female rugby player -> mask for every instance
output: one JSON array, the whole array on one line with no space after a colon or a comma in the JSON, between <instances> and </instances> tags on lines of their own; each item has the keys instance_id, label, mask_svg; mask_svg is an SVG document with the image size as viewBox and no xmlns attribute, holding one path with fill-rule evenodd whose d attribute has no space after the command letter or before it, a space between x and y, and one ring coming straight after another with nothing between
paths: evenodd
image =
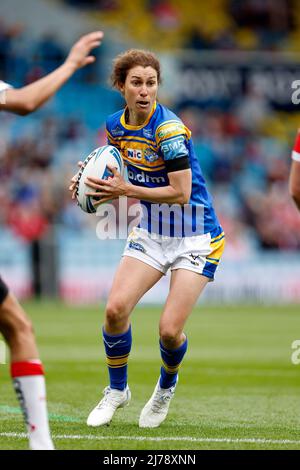
<instances>
[{"instance_id":1,"label":"female rugby player","mask_svg":"<svg viewBox=\"0 0 300 470\"><path fill-rule=\"evenodd\" d=\"M109 117L106 124L108 144L118 147L127 166L128 182L112 167L113 177L108 180L88 178L86 182L92 190L86 194L92 196L102 196L101 203L123 195L141 200L143 215L140 223L129 236L122 259L115 275L105 311L103 338L110 381L104 392L104 397L88 416L87 422L88 426L101 426L110 422L116 410L128 404L131 395L127 382L127 363L131 347L130 315L139 300L170 268L171 272L170 289L159 321L159 344L162 362L158 381L151 397L140 414L139 427L155 428L165 420L178 380L178 372L187 348L187 338L184 332L184 326L197 300L208 282L213 280L224 246L224 234L216 216L194 150L190 131L172 111L157 102L158 87L161 81L161 70L159 61L152 53L140 50L129 50L115 58L112 76L112 84L125 97L126 107ZM75 198L76 175L70 187Z\"/></svg>"}]
</instances>

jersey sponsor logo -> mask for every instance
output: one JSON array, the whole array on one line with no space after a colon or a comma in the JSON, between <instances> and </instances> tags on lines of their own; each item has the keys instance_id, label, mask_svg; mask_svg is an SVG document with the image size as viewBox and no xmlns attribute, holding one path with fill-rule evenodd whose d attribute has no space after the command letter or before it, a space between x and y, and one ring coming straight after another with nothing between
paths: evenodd
<instances>
[{"instance_id":1,"label":"jersey sponsor logo","mask_svg":"<svg viewBox=\"0 0 300 470\"><path fill-rule=\"evenodd\" d=\"M161 149L164 155L166 160L170 160L175 158L185 156L183 155L188 155L188 151L185 145L185 140L183 136L180 136L175 139L168 141L163 142L161 146Z\"/></svg>"},{"instance_id":2,"label":"jersey sponsor logo","mask_svg":"<svg viewBox=\"0 0 300 470\"><path fill-rule=\"evenodd\" d=\"M163 176L151 176L142 171L139 173L135 173L131 170L128 170L128 179L134 181L136 181L140 183L149 183L147 182L159 184L162 183L166 183L167 179Z\"/></svg>"},{"instance_id":3,"label":"jersey sponsor logo","mask_svg":"<svg viewBox=\"0 0 300 470\"><path fill-rule=\"evenodd\" d=\"M128 148L127 150L127 154L128 158L132 158L138 160L142 160L143 155L143 151L138 149L134 149Z\"/></svg>"},{"instance_id":4,"label":"jersey sponsor logo","mask_svg":"<svg viewBox=\"0 0 300 470\"><path fill-rule=\"evenodd\" d=\"M158 135L157 133L159 139L165 138L172 135L180 133L185 133L185 130L183 126L180 122L176 123L168 124L164 126L163 126L161 130L159 130Z\"/></svg>"}]
</instances>

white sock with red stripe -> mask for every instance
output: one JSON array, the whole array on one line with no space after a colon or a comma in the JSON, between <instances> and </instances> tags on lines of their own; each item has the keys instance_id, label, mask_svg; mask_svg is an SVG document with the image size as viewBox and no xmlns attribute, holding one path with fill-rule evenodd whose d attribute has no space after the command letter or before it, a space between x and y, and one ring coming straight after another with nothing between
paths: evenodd
<instances>
[{"instance_id":1,"label":"white sock with red stripe","mask_svg":"<svg viewBox=\"0 0 300 470\"><path fill-rule=\"evenodd\" d=\"M11 374L15 390L21 407L29 436L29 444L31 450L53 450L54 446L50 435L46 399L46 389L43 368L40 360L31 360L24 362L15 362L11 364Z\"/></svg>"}]
</instances>

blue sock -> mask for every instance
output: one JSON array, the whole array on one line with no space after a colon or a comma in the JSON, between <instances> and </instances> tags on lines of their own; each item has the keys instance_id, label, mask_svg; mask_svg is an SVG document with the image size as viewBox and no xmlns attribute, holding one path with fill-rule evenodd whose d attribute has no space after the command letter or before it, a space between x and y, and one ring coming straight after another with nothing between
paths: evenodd
<instances>
[{"instance_id":1,"label":"blue sock","mask_svg":"<svg viewBox=\"0 0 300 470\"><path fill-rule=\"evenodd\" d=\"M123 390L126 388L127 382L127 364L132 342L131 329L131 325L127 331L127 332L121 334L115 335L110 335L105 332L103 327L103 338L106 354L106 360L108 368L110 379L110 387L114 389Z\"/></svg>"},{"instance_id":2,"label":"blue sock","mask_svg":"<svg viewBox=\"0 0 300 470\"><path fill-rule=\"evenodd\" d=\"M167 350L160 340L160 349L162 361L161 373L160 380L160 388L169 388L175 385L176 383L178 372L182 361L187 349L188 342L186 337L185 341L178 349Z\"/></svg>"}]
</instances>

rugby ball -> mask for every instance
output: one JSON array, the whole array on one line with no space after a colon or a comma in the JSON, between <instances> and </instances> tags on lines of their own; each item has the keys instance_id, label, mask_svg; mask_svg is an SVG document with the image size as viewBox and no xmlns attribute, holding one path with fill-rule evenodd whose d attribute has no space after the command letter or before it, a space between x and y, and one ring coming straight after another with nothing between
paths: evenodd
<instances>
[{"instance_id":1,"label":"rugby ball","mask_svg":"<svg viewBox=\"0 0 300 470\"><path fill-rule=\"evenodd\" d=\"M86 157L78 174L76 195L78 203L82 210L88 213L95 213L97 208L93 207L95 202L101 200L101 198L94 198L90 196L86 196L87 191L92 193L93 189L86 185L85 181L88 176L103 179L107 179L113 176L111 172L107 167L107 164L114 167L123 175L124 171L124 167L123 160L120 153L117 148L109 145L105 145L94 150Z\"/></svg>"}]
</instances>

